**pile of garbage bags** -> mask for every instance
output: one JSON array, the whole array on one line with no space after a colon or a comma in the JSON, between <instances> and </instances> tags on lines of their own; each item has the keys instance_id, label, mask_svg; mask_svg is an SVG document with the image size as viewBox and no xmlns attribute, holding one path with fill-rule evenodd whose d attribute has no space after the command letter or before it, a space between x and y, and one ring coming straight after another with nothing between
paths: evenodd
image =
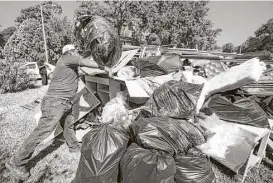
<instances>
[{"instance_id":1,"label":"pile of garbage bags","mask_svg":"<svg viewBox=\"0 0 273 183\"><path fill-rule=\"evenodd\" d=\"M133 66L139 70L139 79L150 97L144 105L137 109L131 110L128 104L128 95L121 92L104 107L102 114L99 118L100 123L95 125L84 137L82 143L81 157L73 183L85 183L89 182L100 183L178 183L212 183L216 180L209 157L214 158L232 170L238 173L246 162L250 153L256 144L254 143L255 135L238 127L236 123L258 127L269 128L268 118L273 110L267 104L272 102L272 98L265 100L259 100L258 97L245 94L240 88L259 80L263 73L265 64L256 58L247 61L239 66L235 66L226 70L222 70L220 74L207 78L194 74L194 69L190 62L181 62L180 56L174 55L164 56L164 55L141 59ZM166 78L161 80L158 78Z\"/></svg>"},{"instance_id":2,"label":"pile of garbage bags","mask_svg":"<svg viewBox=\"0 0 273 183\"><path fill-rule=\"evenodd\" d=\"M177 86L177 93L175 95L180 106L173 107L173 109L183 107L183 110L169 115L150 112L147 107L149 102L140 111L146 115L136 116L131 118L126 104L126 97L125 93L118 93L117 97L108 102L103 110L100 120L101 123L97 124L83 137L82 144L81 156L76 175L72 183L98 182L96 183L113 182L136 183L141 182L146 183L171 183L194 182L198 181L203 182L213 182L215 178L210 161L207 156L201 153L191 154L193 148L206 142L209 135L207 130L189 121L193 116L198 95L202 89L202 85L198 85L187 83L181 83L181 81L170 81L170 84ZM168 109L170 102L160 104L163 109ZM123 124L131 120L131 123L125 127ZM187 104L192 107L186 108ZM157 100L156 103L161 103Z\"/></svg>"}]
</instances>

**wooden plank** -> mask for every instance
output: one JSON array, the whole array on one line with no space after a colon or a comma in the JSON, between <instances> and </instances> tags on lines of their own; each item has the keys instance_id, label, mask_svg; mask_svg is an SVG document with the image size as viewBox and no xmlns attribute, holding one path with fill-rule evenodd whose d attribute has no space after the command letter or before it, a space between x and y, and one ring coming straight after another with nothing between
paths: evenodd
<instances>
[{"instance_id":1,"label":"wooden plank","mask_svg":"<svg viewBox=\"0 0 273 183\"><path fill-rule=\"evenodd\" d=\"M264 159L266 147L267 146L270 134L270 130L262 139L261 142L257 155L260 159L257 164L259 166L261 163L263 157Z\"/></svg>"},{"instance_id":2,"label":"wooden plank","mask_svg":"<svg viewBox=\"0 0 273 183\"><path fill-rule=\"evenodd\" d=\"M246 130L251 132L257 135L256 139L255 137L255 142L258 142L259 140L270 132L270 130L266 128L262 128L254 127L249 125L237 124L233 124L235 125Z\"/></svg>"},{"instance_id":3,"label":"wooden plank","mask_svg":"<svg viewBox=\"0 0 273 183\"><path fill-rule=\"evenodd\" d=\"M109 85L109 79L107 78L98 77L90 76L86 75L85 78L86 81L89 81L101 84L108 85Z\"/></svg>"},{"instance_id":4,"label":"wooden plank","mask_svg":"<svg viewBox=\"0 0 273 183\"><path fill-rule=\"evenodd\" d=\"M138 83L134 80L129 80L125 81L127 89L129 93L130 97L143 98L149 98L149 96Z\"/></svg>"},{"instance_id":5,"label":"wooden plank","mask_svg":"<svg viewBox=\"0 0 273 183\"><path fill-rule=\"evenodd\" d=\"M122 56L118 63L114 66L112 68L112 72L113 74L117 72L123 67L127 65L129 61L133 58L138 51L138 49L134 49L136 50L125 51L127 52L122 52Z\"/></svg>"},{"instance_id":6,"label":"wooden plank","mask_svg":"<svg viewBox=\"0 0 273 183\"><path fill-rule=\"evenodd\" d=\"M111 79L110 78L109 90L109 94L110 100L116 97L117 93L120 91L121 91L120 83L118 81Z\"/></svg>"},{"instance_id":7,"label":"wooden plank","mask_svg":"<svg viewBox=\"0 0 273 183\"><path fill-rule=\"evenodd\" d=\"M270 151L273 152L273 142L270 138L268 141L268 144L267 144L269 148Z\"/></svg>"}]
</instances>

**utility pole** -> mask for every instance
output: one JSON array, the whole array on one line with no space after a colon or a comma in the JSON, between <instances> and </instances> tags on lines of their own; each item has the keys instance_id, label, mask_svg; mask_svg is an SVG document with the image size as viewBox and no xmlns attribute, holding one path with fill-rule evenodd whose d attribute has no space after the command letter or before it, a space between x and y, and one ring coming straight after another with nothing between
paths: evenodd
<instances>
[{"instance_id":1,"label":"utility pole","mask_svg":"<svg viewBox=\"0 0 273 183\"><path fill-rule=\"evenodd\" d=\"M43 12L43 8L42 10L43 6L41 4L40 6L41 13L42 25L43 34L44 42L44 46L46 59L45 63L48 63L48 56L47 49L46 38L44 26Z\"/></svg>"},{"instance_id":2,"label":"utility pole","mask_svg":"<svg viewBox=\"0 0 273 183\"><path fill-rule=\"evenodd\" d=\"M46 59L45 63L49 64L48 63L48 54L47 47L46 38L44 24L43 11L43 7L50 5L53 6L57 6L53 4L49 4L43 5L41 3L40 8L41 14L42 26L43 36L44 42L44 46Z\"/></svg>"}]
</instances>

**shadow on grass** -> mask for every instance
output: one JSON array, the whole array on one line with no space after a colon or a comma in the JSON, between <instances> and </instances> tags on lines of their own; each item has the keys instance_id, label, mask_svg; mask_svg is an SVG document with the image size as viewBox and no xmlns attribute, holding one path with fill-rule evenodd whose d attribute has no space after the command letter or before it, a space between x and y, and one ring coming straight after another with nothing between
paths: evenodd
<instances>
[{"instance_id":1,"label":"shadow on grass","mask_svg":"<svg viewBox=\"0 0 273 183\"><path fill-rule=\"evenodd\" d=\"M29 170L33 167L35 167L38 162L49 154L53 152L59 148L64 142L58 140L54 140L51 145L47 147L41 151L34 157L28 162L26 166L27 170Z\"/></svg>"},{"instance_id":2,"label":"shadow on grass","mask_svg":"<svg viewBox=\"0 0 273 183\"><path fill-rule=\"evenodd\" d=\"M213 164L219 169L219 171L229 177L234 178L236 175L237 174L227 168L226 167L215 160L211 158L212 159L210 159Z\"/></svg>"},{"instance_id":3,"label":"shadow on grass","mask_svg":"<svg viewBox=\"0 0 273 183\"><path fill-rule=\"evenodd\" d=\"M215 168L216 166L217 170L218 173L214 172L216 173L214 174L218 174L218 176L216 175L217 179L216 183L222 183L226 182L231 183L239 183L239 181L237 179L236 173L235 173L229 169L227 168L223 165L215 160L211 158L210 159L211 161Z\"/></svg>"},{"instance_id":4,"label":"shadow on grass","mask_svg":"<svg viewBox=\"0 0 273 183\"><path fill-rule=\"evenodd\" d=\"M268 151L266 151L266 157L268 158L264 158L263 161L262 161L265 166L269 169L273 171L273 153Z\"/></svg>"}]
</instances>

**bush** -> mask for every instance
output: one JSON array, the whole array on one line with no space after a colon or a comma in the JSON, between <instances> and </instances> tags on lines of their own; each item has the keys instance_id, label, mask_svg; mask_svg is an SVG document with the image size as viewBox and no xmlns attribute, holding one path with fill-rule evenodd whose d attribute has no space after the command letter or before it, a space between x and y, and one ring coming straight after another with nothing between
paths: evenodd
<instances>
[{"instance_id":1,"label":"bush","mask_svg":"<svg viewBox=\"0 0 273 183\"><path fill-rule=\"evenodd\" d=\"M0 93L15 92L23 90L31 87L31 83L27 74L26 75L26 71L23 69L19 69L19 65L20 66L18 62L10 63L12 64L7 64L5 60L0 60Z\"/></svg>"}]
</instances>

